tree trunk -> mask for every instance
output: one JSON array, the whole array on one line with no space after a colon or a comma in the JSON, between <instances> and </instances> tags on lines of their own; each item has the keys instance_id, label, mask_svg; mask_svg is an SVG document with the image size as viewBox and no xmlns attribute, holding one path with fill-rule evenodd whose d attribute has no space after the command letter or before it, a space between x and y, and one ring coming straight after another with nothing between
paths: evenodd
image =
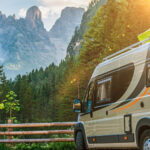
<instances>
[{"instance_id":1,"label":"tree trunk","mask_svg":"<svg viewBox=\"0 0 150 150\"><path fill-rule=\"evenodd\" d=\"M13 124L13 120L12 119L8 119L8 124ZM14 131L13 130L13 128L8 128L8 132ZM12 139L12 136L8 136L7 139L10 140ZM11 146L11 144L8 144L8 146ZM11 115L10 116L11 118Z\"/></svg>"},{"instance_id":2,"label":"tree trunk","mask_svg":"<svg viewBox=\"0 0 150 150\"><path fill-rule=\"evenodd\" d=\"M12 117L12 109L10 109L10 119L9 117L10 121Z\"/></svg>"}]
</instances>

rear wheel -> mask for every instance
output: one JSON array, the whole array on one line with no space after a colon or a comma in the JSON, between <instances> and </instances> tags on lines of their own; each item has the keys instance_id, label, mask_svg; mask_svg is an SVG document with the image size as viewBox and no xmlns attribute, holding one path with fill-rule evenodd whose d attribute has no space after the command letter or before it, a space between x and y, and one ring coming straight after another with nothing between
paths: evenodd
<instances>
[{"instance_id":1,"label":"rear wheel","mask_svg":"<svg viewBox=\"0 0 150 150\"><path fill-rule=\"evenodd\" d=\"M76 150L86 150L86 148L83 136L81 131L79 131L78 133L77 131L76 142L75 140L76 146Z\"/></svg>"},{"instance_id":2,"label":"rear wheel","mask_svg":"<svg viewBox=\"0 0 150 150\"><path fill-rule=\"evenodd\" d=\"M146 130L142 133L140 140L140 150L150 150L150 129Z\"/></svg>"}]
</instances>

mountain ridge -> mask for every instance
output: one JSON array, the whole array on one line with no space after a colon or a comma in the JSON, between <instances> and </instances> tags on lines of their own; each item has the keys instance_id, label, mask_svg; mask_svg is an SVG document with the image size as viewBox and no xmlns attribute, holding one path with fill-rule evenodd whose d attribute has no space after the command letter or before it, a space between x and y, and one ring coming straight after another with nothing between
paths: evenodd
<instances>
[{"instance_id":1,"label":"mountain ridge","mask_svg":"<svg viewBox=\"0 0 150 150\"><path fill-rule=\"evenodd\" d=\"M96 1L91 1L91 3L89 5L88 9L84 12L81 22L80 26L77 28L76 29L73 36L72 35L72 40L71 38L69 45L68 43L67 52L67 56L71 57L75 57L75 56L79 55L81 46L83 44L81 44L83 40L84 36L84 34L88 28L88 24L91 20L93 16L95 16L97 11L101 6L106 5L106 4L108 0L94 0Z\"/></svg>"},{"instance_id":2,"label":"mountain ridge","mask_svg":"<svg viewBox=\"0 0 150 150\"><path fill-rule=\"evenodd\" d=\"M18 73L24 74L27 72L31 71L35 67L39 68L41 65L44 66L50 65L48 64L56 61L54 55L55 57L55 52L53 51L54 47L52 43L50 41L48 37L47 31L45 29L42 21L40 19L42 18L36 18L34 21L33 15L30 19L29 17L30 13L30 8L27 12L26 18L15 19L15 18L16 17L12 16L5 17L5 15L1 15L0 20L1 24L0 25L0 31L1 29L0 36L0 52L4 54L6 59L4 60L3 61L4 69L8 77L15 77ZM37 10L33 10L32 14L36 16ZM47 59L50 58L49 62L48 63Z\"/></svg>"},{"instance_id":3,"label":"mountain ridge","mask_svg":"<svg viewBox=\"0 0 150 150\"><path fill-rule=\"evenodd\" d=\"M66 8L62 10L60 18L58 18L53 26L49 32L49 36L52 43L55 45L56 49L57 56L64 59L66 57L67 53L67 49L68 45L71 40L72 37L74 33L75 28L78 26L80 26L82 17L85 10L84 9L79 7L80 8L70 7L66 7Z\"/></svg>"},{"instance_id":4,"label":"mountain ridge","mask_svg":"<svg viewBox=\"0 0 150 150\"><path fill-rule=\"evenodd\" d=\"M67 43L66 40L61 41L60 38L51 39L49 33L44 27L44 25L42 19L42 14L40 10L37 6L32 6L27 10L26 17L24 18L16 19L16 16L14 15L6 17L6 15L1 12L0 13L0 65L4 65L4 70L6 73L7 77L12 77L13 78L18 74L25 74L28 72L32 71L34 69L39 69L40 67L44 67L44 68L54 62L55 64L59 64L60 60L65 58L66 51L67 47ZM73 34L74 26L78 25L80 23L75 23L76 21L75 19L75 21L71 23L73 24L71 27L72 29L66 37L67 38L72 36ZM79 16L79 22L81 17L82 13L79 13L78 18ZM65 10L64 8L62 16L66 14ZM63 32L68 32L68 31L64 29ZM78 9L76 9L76 13L78 13ZM60 19L64 20L60 16L59 20ZM70 12L71 10L73 8L70 8Z\"/></svg>"}]
</instances>

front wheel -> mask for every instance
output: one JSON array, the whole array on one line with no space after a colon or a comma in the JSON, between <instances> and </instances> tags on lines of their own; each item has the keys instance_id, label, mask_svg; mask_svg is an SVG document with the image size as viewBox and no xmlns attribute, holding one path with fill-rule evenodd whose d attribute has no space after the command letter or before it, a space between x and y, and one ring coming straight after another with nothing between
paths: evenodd
<instances>
[{"instance_id":1,"label":"front wheel","mask_svg":"<svg viewBox=\"0 0 150 150\"><path fill-rule=\"evenodd\" d=\"M150 150L150 129L146 130L142 133L140 140L140 150Z\"/></svg>"},{"instance_id":2,"label":"front wheel","mask_svg":"<svg viewBox=\"0 0 150 150\"><path fill-rule=\"evenodd\" d=\"M78 131L76 137L76 142L75 140L76 146L76 150L86 150L86 148L83 136L81 131Z\"/></svg>"}]
</instances>

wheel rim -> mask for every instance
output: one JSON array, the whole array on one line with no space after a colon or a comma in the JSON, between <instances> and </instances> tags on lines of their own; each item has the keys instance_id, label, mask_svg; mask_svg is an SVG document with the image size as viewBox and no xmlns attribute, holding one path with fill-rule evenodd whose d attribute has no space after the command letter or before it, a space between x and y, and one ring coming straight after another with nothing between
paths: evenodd
<instances>
[{"instance_id":1,"label":"wheel rim","mask_svg":"<svg viewBox=\"0 0 150 150\"><path fill-rule=\"evenodd\" d=\"M150 150L150 139L146 139L148 140L145 140L143 147L143 150Z\"/></svg>"}]
</instances>

